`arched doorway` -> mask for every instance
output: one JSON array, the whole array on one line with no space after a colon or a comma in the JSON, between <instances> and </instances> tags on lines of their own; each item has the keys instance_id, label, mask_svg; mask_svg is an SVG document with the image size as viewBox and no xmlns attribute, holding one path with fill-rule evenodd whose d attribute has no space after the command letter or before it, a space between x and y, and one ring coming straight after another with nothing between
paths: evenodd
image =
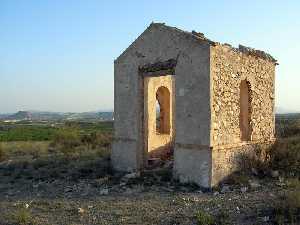
<instances>
[{"instance_id":1,"label":"arched doorway","mask_svg":"<svg viewBox=\"0 0 300 225\"><path fill-rule=\"evenodd\" d=\"M149 77L145 77L144 82L144 128L145 146L144 150L145 154L148 158L148 160L153 158L168 159L172 157L174 144L174 104L173 104L175 95L174 90L174 80L172 79L172 75L163 75L161 76Z\"/></svg>"}]
</instances>

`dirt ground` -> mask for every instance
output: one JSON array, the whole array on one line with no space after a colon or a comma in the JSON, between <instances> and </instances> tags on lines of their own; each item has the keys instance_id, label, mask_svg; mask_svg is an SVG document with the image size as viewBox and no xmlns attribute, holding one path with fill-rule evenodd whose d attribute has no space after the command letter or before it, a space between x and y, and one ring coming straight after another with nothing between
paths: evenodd
<instances>
[{"instance_id":1,"label":"dirt ground","mask_svg":"<svg viewBox=\"0 0 300 225\"><path fill-rule=\"evenodd\" d=\"M283 189L273 181L262 181L255 187L228 186L220 190L205 192L196 187L184 186L167 181L160 181L159 175L153 176L130 179L108 176L97 179L70 181L59 179L40 181L20 179L18 181L5 183L0 180L0 224L20 224L25 210L27 217L24 224L58 225L65 224L102 224L140 224L183 225L199 224L196 216L199 211L204 212L219 220L218 224L273 224L270 208L277 200Z\"/></svg>"},{"instance_id":2,"label":"dirt ground","mask_svg":"<svg viewBox=\"0 0 300 225\"><path fill-rule=\"evenodd\" d=\"M238 180L238 184L227 184L213 190L203 190L196 186L181 185L172 179L172 161L165 161L157 167L148 170L141 174L119 174L113 173L110 167L109 153L108 149L84 150L79 149L71 155L67 152L55 152L48 150L44 143L34 143L34 148L30 145L27 149L36 149L32 151L18 151L14 149L25 149L19 142L20 148L12 145L12 150L6 148L7 158L0 162L0 225L92 225L96 224L103 225L151 225L189 225L216 224L220 225L229 224L249 225L260 224L274 224L275 219L272 209L285 191L284 181L280 180L280 177L262 179L256 176L241 176Z\"/></svg>"}]
</instances>

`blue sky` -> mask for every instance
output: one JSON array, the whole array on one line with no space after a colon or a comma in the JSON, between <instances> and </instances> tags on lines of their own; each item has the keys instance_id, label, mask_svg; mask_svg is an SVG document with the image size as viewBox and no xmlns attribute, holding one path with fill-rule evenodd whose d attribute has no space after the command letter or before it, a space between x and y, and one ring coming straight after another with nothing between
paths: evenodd
<instances>
[{"instance_id":1,"label":"blue sky","mask_svg":"<svg viewBox=\"0 0 300 225\"><path fill-rule=\"evenodd\" d=\"M165 23L188 31L195 30L203 33L209 38L216 41L230 43L235 46L241 44L264 50L273 55L280 63L276 72L276 106L293 111L300 111L300 74L299 70L300 56L300 1L253 0L249 1L175 1L159 1L129 0L125 1L75 0L0 0L0 113L22 110L72 111L76 112L113 109L113 61L152 21Z\"/></svg>"}]
</instances>

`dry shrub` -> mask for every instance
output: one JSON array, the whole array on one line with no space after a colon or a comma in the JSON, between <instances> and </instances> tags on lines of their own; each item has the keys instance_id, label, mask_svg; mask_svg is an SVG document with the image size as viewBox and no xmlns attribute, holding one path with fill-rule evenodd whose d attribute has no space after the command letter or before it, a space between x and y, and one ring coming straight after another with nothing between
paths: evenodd
<instances>
[{"instance_id":1,"label":"dry shrub","mask_svg":"<svg viewBox=\"0 0 300 225\"><path fill-rule=\"evenodd\" d=\"M27 141L29 142L25 142L19 143L19 149L18 154L21 155L29 155L33 157L31 158L39 158L39 157L47 152L47 148L43 145L42 146L41 142L37 142Z\"/></svg>"},{"instance_id":2,"label":"dry shrub","mask_svg":"<svg viewBox=\"0 0 300 225\"><path fill-rule=\"evenodd\" d=\"M259 145L254 146L254 151L250 151L242 155L241 154L240 167L240 171L253 171L258 174L255 175L263 176L267 174L273 170L278 170L282 174L289 177L300 177L300 137L296 136L288 138L279 139L271 146L266 148Z\"/></svg>"},{"instance_id":3,"label":"dry shrub","mask_svg":"<svg viewBox=\"0 0 300 225\"><path fill-rule=\"evenodd\" d=\"M111 145L112 139L112 134L108 133L102 133L104 132L99 133L97 132L93 132L90 134L86 134L81 137L81 142L87 146L89 150L90 148L94 149L98 147L108 147Z\"/></svg>"},{"instance_id":4,"label":"dry shrub","mask_svg":"<svg viewBox=\"0 0 300 225\"><path fill-rule=\"evenodd\" d=\"M279 225L284 224L299 224L300 220L300 182L298 181L299 182L296 188L291 190L288 190L286 193L277 204L274 208L274 222Z\"/></svg>"},{"instance_id":5,"label":"dry shrub","mask_svg":"<svg viewBox=\"0 0 300 225\"><path fill-rule=\"evenodd\" d=\"M34 217L32 215L30 210L24 206L20 207L19 207L15 213L11 215L11 219L14 224L21 225L32 225L36 224Z\"/></svg>"},{"instance_id":6,"label":"dry shrub","mask_svg":"<svg viewBox=\"0 0 300 225\"><path fill-rule=\"evenodd\" d=\"M51 142L51 146L63 146L67 148L72 148L80 145L80 140L79 131L76 129L68 128L64 128L57 131L57 132L52 143Z\"/></svg>"},{"instance_id":7,"label":"dry shrub","mask_svg":"<svg viewBox=\"0 0 300 225\"><path fill-rule=\"evenodd\" d=\"M276 133L278 137L283 138L294 136L300 136L300 120L295 118L277 118L276 121Z\"/></svg>"},{"instance_id":8,"label":"dry shrub","mask_svg":"<svg viewBox=\"0 0 300 225\"><path fill-rule=\"evenodd\" d=\"M219 213L217 215L215 221L216 219L216 224L219 225L228 225L232 224L230 220L230 217L228 211L224 209L221 209Z\"/></svg>"},{"instance_id":9,"label":"dry shrub","mask_svg":"<svg viewBox=\"0 0 300 225\"><path fill-rule=\"evenodd\" d=\"M80 141L79 130L75 128L67 127L65 128L63 128L58 131L57 132L52 143L50 143L50 147L55 149L56 152L59 152L68 157L74 153L74 149L79 146L80 146L81 142Z\"/></svg>"},{"instance_id":10,"label":"dry shrub","mask_svg":"<svg viewBox=\"0 0 300 225\"><path fill-rule=\"evenodd\" d=\"M229 176L226 178L226 184L232 185L236 185L245 186L249 184L249 176L246 174L242 173L239 171L234 173L233 173Z\"/></svg>"},{"instance_id":11,"label":"dry shrub","mask_svg":"<svg viewBox=\"0 0 300 225\"><path fill-rule=\"evenodd\" d=\"M5 160L6 158L6 153L1 143L0 144L0 162Z\"/></svg>"},{"instance_id":12,"label":"dry shrub","mask_svg":"<svg viewBox=\"0 0 300 225\"><path fill-rule=\"evenodd\" d=\"M200 210L196 213L196 217L197 225L213 225L215 224L215 220L214 220L213 216L212 216L208 213L202 210Z\"/></svg>"},{"instance_id":13,"label":"dry shrub","mask_svg":"<svg viewBox=\"0 0 300 225\"><path fill-rule=\"evenodd\" d=\"M257 175L265 175L268 170L269 165L268 164L267 148L265 148L260 145L254 145L252 149L250 151L246 151L244 154L240 155L240 171L248 173L249 172L253 172L254 170L256 174L257 172Z\"/></svg>"},{"instance_id":14,"label":"dry shrub","mask_svg":"<svg viewBox=\"0 0 300 225\"><path fill-rule=\"evenodd\" d=\"M273 146L268 153L269 157L269 167L275 170L279 170L283 172L285 175L292 176L300 177L300 137L291 137L289 138L281 139L277 140L275 144Z\"/></svg>"}]
</instances>

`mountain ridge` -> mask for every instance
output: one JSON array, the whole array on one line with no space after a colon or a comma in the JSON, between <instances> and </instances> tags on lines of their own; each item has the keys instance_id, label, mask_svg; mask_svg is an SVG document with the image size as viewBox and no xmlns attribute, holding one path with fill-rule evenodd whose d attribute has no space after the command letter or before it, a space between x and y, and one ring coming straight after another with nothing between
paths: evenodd
<instances>
[{"instance_id":1,"label":"mountain ridge","mask_svg":"<svg viewBox=\"0 0 300 225\"><path fill-rule=\"evenodd\" d=\"M31 120L33 121L54 120L78 120L82 119L93 120L113 120L113 113L112 111L102 112L104 111L84 112L80 113L66 112L57 112L37 111L33 110L27 111L22 111L24 110L20 111L16 112L18 113L6 114L0 114L0 120L9 121Z\"/></svg>"}]
</instances>

